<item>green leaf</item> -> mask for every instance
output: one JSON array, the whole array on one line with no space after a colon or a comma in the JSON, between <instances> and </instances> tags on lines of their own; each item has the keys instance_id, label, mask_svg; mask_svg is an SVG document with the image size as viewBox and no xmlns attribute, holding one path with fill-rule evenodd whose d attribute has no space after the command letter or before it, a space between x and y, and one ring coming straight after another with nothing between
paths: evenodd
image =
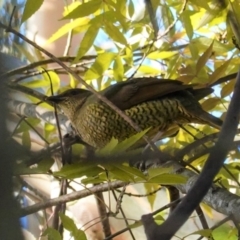
<instances>
[{"instance_id":1,"label":"green leaf","mask_svg":"<svg viewBox=\"0 0 240 240\"><path fill-rule=\"evenodd\" d=\"M69 74L70 82L70 84L69 84L72 89L73 87L73 89L77 87L78 83L79 83L78 80L75 79L72 75L73 74Z\"/></svg>"},{"instance_id":2,"label":"green leaf","mask_svg":"<svg viewBox=\"0 0 240 240\"><path fill-rule=\"evenodd\" d=\"M210 98L206 100L201 104L203 109L206 111L209 111L216 107L216 105L222 100L217 97L212 97L214 98Z\"/></svg>"},{"instance_id":3,"label":"green leaf","mask_svg":"<svg viewBox=\"0 0 240 240\"><path fill-rule=\"evenodd\" d=\"M167 59L172 57L177 54L180 54L176 51L156 51L154 52L153 52L147 55L147 58L154 59L154 60Z\"/></svg>"},{"instance_id":4,"label":"green leaf","mask_svg":"<svg viewBox=\"0 0 240 240\"><path fill-rule=\"evenodd\" d=\"M167 167L169 168L163 167L165 168L152 168L148 169L148 173L150 179L151 178L164 174L168 173L167 174L171 171L172 171L172 167Z\"/></svg>"},{"instance_id":5,"label":"green leaf","mask_svg":"<svg viewBox=\"0 0 240 240\"><path fill-rule=\"evenodd\" d=\"M155 175L149 174L149 179L148 177L147 183L151 183L166 184L182 184L186 183L186 177L181 176L179 175L166 173L162 173L160 170L158 175L157 173L153 174ZM151 171L150 172L151 174Z\"/></svg>"},{"instance_id":6,"label":"green leaf","mask_svg":"<svg viewBox=\"0 0 240 240\"><path fill-rule=\"evenodd\" d=\"M181 16L182 21L185 27L186 32L189 39L191 40L193 36L193 28L192 23L190 17L190 16L194 13L188 10L187 10L183 12Z\"/></svg>"},{"instance_id":7,"label":"green leaf","mask_svg":"<svg viewBox=\"0 0 240 240\"><path fill-rule=\"evenodd\" d=\"M73 220L69 217L63 214L64 213L59 213L59 216L62 222L64 228L69 231L74 233L74 232L78 230L78 229L75 224Z\"/></svg>"},{"instance_id":8,"label":"green leaf","mask_svg":"<svg viewBox=\"0 0 240 240\"><path fill-rule=\"evenodd\" d=\"M100 9L102 2L102 0L91 0L93 1L84 2L80 5L78 6L66 15L63 19L74 19L84 17L94 13L99 9Z\"/></svg>"},{"instance_id":9,"label":"green leaf","mask_svg":"<svg viewBox=\"0 0 240 240\"><path fill-rule=\"evenodd\" d=\"M81 58L85 55L92 46L97 35L99 30L100 25L96 23L95 24L91 24L87 31L86 32L82 40L79 48L75 59L74 59L73 63L75 63Z\"/></svg>"},{"instance_id":10,"label":"green leaf","mask_svg":"<svg viewBox=\"0 0 240 240\"><path fill-rule=\"evenodd\" d=\"M144 130L140 132L139 132L128 138L124 140L117 145L116 146L113 150L112 148L112 154L118 154L122 153L127 150L132 146L146 134L150 129L151 128L149 128Z\"/></svg>"},{"instance_id":11,"label":"green leaf","mask_svg":"<svg viewBox=\"0 0 240 240\"><path fill-rule=\"evenodd\" d=\"M204 237L208 237L212 235L211 234L213 230L209 229L201 229L203 230L199 230L192 233L186 236L185 237L193 235L200 235Z\"/></svg>"},{"instance_id":12,"label":"green leaf","mask_svg":"<svg viewBox=\"0 0 240 240\"><path fill-rule=\"evenodd\" d=\"M192 47L199 49L199 50L207 48L212 44L213 40L213 39L205 37L200 37L192 39L191 43ZM213 47L213 51L221 54L227 52L231 50L231 48L227 45L217 41L215 41Z\"/></svg>"},{"instance_id":13,"label":"green leaf","mask_svg":"<svg viewBox=\"0 0 240 240\"><path fill-rule=\"evenodd\" d=\"M104 167L112 174L114 179L120 180L126 182L135 182L135 179L136 177L130 173L122 170L122 169L119 168L114 165L108 164L109 165L104 164Z\"/></svg>"},{"instance_id":14,"label":"green leaf","mask_svg":"<svg viewBox=\"0 0 240 240\"><path fill-rule=\"evenodd\" d=\"M106 144L103 148L99 149L97 149L95 153L96 153L97 156L105 156L110 155L113 150L118 144L118 140L114 138L112 138L109 143Z\"/></svg>"},{"instance_id":15,"label":"green leaf","mask_svg":"<svg viewBox=\"0 0 240 240\"><path fill-rule=\"evenodd\" d=\"M150 183L145 183L144 186L145 187L148 201L153 211L154 204L157 197L157 194L147 194L150 193L154 192L154 191L159 189L159 184L154 184L152 183L148 184Z\"/></svg>"},{"instance_id":16,"label":"green leaf","mask_svg":"<svg viewBox=\"0 0 240 240\"><path fill-rule=\"evenodd\" d=\"M82 162L84 163L76 163L69 165L67 165L63 166L61 170L53 173L54 176L62 177L64 178L71 179L78 178L84 176L91 176L89 177L95 176L103 171L100 167L96 166L96 164L92 163Z\"/></svg>"},{"instance_id":17,"label":"green leaf","mask_svg":"<svg viewBox=\"0 0 240 240\"><path fill-rule=\"evenodd\" d=\"M32 148L31 147L31 140L29 131L24 131L22 135L22 142L23 146L24 146L28 149Z\"/></svg>"},{"instance_id":18,"label":"green leaf","mask_svg":"<svg viewBox=\"0 0 240 240\"><path fill-rule=\"evenodd\" d=\"M222 65L213 72L209 79L209 84L211 84L217 81L217 80L225 75L225 71L226 71L232 59L228 59L230 60L225 61Z\"/></svg>"},{"instance_id":19,"label":"green leaf","mask_svg":"<svg viewBox=\"0 0 240 240\"><path fill-rule=\"evenodd\" d=\"M201 56L198 60L197 64L196 65L196 74L198 74L201 69L205 66L208 60L212 54L213 50L212 51L214 42L211 43L211 44Z\"/></svg>"},{"instance_id":20,"label":"green leaf","mask_svg":"<svg viewBox=\"0 0 240 240\"><path fill-rule=\"evenodd\" d=\"M222 239L220 240L224 239L225 240L225 239L230 240L235 240L239 237L237 237L238 232L237 234L237 229L230 226L230 225L225 224L213 230L212 234L214 239Z\"/></svg>"},{"instance_id":21,"label":"green leaf","mask_svg":"<svg viewBox=\"0 0 240 240\"><path fill-rule=\"evenodd\" d=\"M134 178L136 176L143 180L147 179L146 178L144 174L139 170L135 168L129 166L123 165L121 165L117 164L119 165L114 165L114 167L119 169L127 174L131 174Z\"/></svg>"},{"instance_id":22,"label":"green leaf","mask_svg":"<svg viewBox=\"0 0 240 240\"><path fill-rule=\"evenodd\" d=\"M132 49L129 45L128 47L126 47L125 51L126 51L124 56L123 57L128 65L131 66L133 65L133 54Z\"/></svg>"},{"instance_id":23,"label":"green leaf","mask_svg":"<svg viewBox=\"0 0 240 240\"><path fill-rule=\"evenodd\" d=\"M47 228L42 235L43 236L48 236L48 240L62 240L62 238L59 232L55 229L51 228Z\"/></svg>"},{"instance_id":24,"label":"green leaf","mask_svg":"<svg viewBox=\"0 0 240 240\"><path fill-rule=\"evenodd\" d=\"M66 34L70 31L77 28L78 32L80 32L84 31L88 28L90 19L86 18L82 18L80 19L76 19L68 23L67 23L61 27L48 39L47 43L51 43L55 41Z\"/></svg>"},{"instance_id":25,"label":"green leaf","mask_svg":"<svg viewBox=\"0 0 240 240\"><path fill-rule=\"evenodd\" d=\"M44 0L27 0L25 6L22 17L21 22L21 24L31 17L41 6L42 5Z\"/></svg>"},{"instance_id":26,"label":"green leaf","mask_svg":"<svg viewBox=\"0 0 240 240\"><path fill-rule=\"evenodd\" d=\"M52 94L50 87L52 84L53 92L54 93L58 92L60 85L60 79L58 74L57 74L53 71L48 71L47 73L45 72L42 74L45 80L45 81L49 83L49 92L48 90L47 94L50 93Z\"/></svg>"},{"instance_id":27,"label":"green leaf","mask_svg":"<svg viewBox=\"0 0 240 240\"><path fill-rule=\"evenodd\" d=\"M122 61L120 56L118 54L115 59L113 67L113 71L114 79L118 81L122 81L124 77L124 69Z\"/></svg>"},{"instance_id":28,"label":"green leaf","mask_svg":"<svg viewBox=\"0 0 240 240\"><path fill-rule=\"evenodd\" d=\"M105 30L108 35L115 41L120 43L124 45L127 45L127 41L124 36L123 33L120 32L119 28L114 25L110 22L105 22Z\"/></svg>"},{"instance_id":29,"label":"green leaf","mask_svg":"<svg viewBox=\"0 0 240 240\"><path fill-rule=\"evenodd\" d=\"M49 87L50 85L49 81L48 81L44 79L39 79L41 80L34 80L29 82L25 82L21 84L21 85L31 88L38 88Z\"/></svg>"},{"instance_id":30,"label":"green leaf","mask_svg":"<svg viewBox=\"0 0 240 240\"><path fill-rule=\"evenodd\" d=\"M154 221L159 225L166 219L162 218L164 217L159 214L155 215L157 216L154 216Z\"/></svg>"},{"instance_id":31,"label":"green leaf","mask_svg":"<svg viewBox=\"0 0 240 240\"><path fill-rule=\"evenodd\" d=\"M79 229L78 230L74 232L73 237L74 235L74 240L87 240L86 234L84 233L85 232Z\"/></svg>"},{"instance_id":32,"label":"green leaf","mask_svg":"<svg viewBox=\"0 0 240 240\"><path fill-rule=\"evenodd\" d=\"M87 71L84 76L85 80L89 80L96 79L103 76L105 71L108 69L113 60L116 56L116 53L108 52L104 52L106 53L99 54L96 59L95 61L92 65Z\"/></svg>"},{"instance_id":33,"label":"green leaf","mask_svg":"<svg viewBox=\"0 0 240 240\"><path fill-rule=\"evenodd\" d=\"M25 162L24 162L20 164L16 164L18 165L14 166L14 174L16 175L20 175L37 174L46 174L49 169L50 169L54 162L53 159L48 158L43 160L38 163L37 167L30 168L26 166Z\"/></svg>"},{"instance_id":34,"label":"green leaf","mask_svg":"<svg viewBox=\"0 0 240 240\"><path fill-rule=\"evenodd\" d=\"M237 80L232 80L230 81L222 87L221 92L221 98L223 98L230 95L233 91L236 81Z\"/></svg>"},{"instance_id":35,"label":"green leaf","mask_svg":"<svg viewBox=\"0 0 240 240\"><path fill-rule=\"evenodd\" d=\"M157 69L150 66L142 65L141 65L139 69L138 70L138 71L143 73L144 74L152 74L150 75L157 74L161 74L163 71L161 69Z\"/></svg>"},{"instance_id":36,"label":"green leaf","mask_svg":"<svg viewBox=\"0 0 240 240\"><path fill-rule=\"evenodd\" d=\"M28 122L22 121L16 130L15 133L19 133L31 130L32 129L31 126L30 126L26 123Z\"/></svg>"}]
</instances>

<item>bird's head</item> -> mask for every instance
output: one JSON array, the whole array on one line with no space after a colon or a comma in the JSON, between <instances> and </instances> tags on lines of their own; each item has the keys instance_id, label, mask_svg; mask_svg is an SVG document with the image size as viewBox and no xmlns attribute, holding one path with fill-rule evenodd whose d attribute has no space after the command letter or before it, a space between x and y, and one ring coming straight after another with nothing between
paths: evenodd
<instances>
[{"instance_id":1,"label":"bird's head","mask_svg":"<svg viewBox=\"0 0 240 240\"><path fill-rule=\"evenodd\" d=\"M54 96L46 97L46 101L50 103L51 104L55 104L62 109L65 115L69 118L74 115L75 111L79 109L83 105L87 98L88 97L92 94L90 91L83 89L79 89L75 88L77 89L71 89L67 90L60 94L56 96Z\"/></svg>"}]
</instances>

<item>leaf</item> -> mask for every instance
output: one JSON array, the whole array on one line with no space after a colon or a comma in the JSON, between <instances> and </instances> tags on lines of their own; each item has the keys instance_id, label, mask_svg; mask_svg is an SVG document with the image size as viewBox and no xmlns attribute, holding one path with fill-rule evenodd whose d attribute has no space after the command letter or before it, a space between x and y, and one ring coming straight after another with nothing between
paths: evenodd
<instances>
[{"instance_id":1,"label":"leaf","mask_svg":"<svg viewBox=\"0 0 240 240\"><path fill-rule=\"evenodd\" d=\"M116 165L115 163L114 167L119 169L124 172L128 174L130 174L134 177L136 176L143 180L147 179L146 178L144 174L139 170L135 168L124 165Z\"/></svg>"},{"instance_id":2,"label":"leaf","mask_svg":"<svg viewBox=\"0 0 240 240\"><path fill-rule=\"evenodd\" d=\"M42 5L44 0L27 0L25 6L22 17L21 22L21 24L31 17L41 6Z\"/></svg>"},{"instance_id":3,"label":"leaf","mask_svg":"<svg viewBox=\"0 0 240 240\"><path fill-rule=\"evenodd\" d=\"M117 145L118 144L118 140L114 138L112 138L109 143L108 143L102 148L95 151L97 152L95 152L97 156L105 156L110 155L110 154Z\"/></svg>"},{"instance_id":4,"label":"leaf","mask_svg":"<svg viewBox=\"0 0 240 240\"><path fill-rule=\"evenodd\" d=\"M217 97L212 97L214 98L210 98L206 100L201 104L203 109L206 111L210 111L211 110L215 107L216 107L216 106L221 100Z\"/></svg>"},{"instance_id":5,"label":"leaf","mask_svg":"<svg viewBox=\"0 0 240 240\"><path fill-rule=\"evenodd\" d=\"M66 15L63 19L74 19L84 17L94 13L99 9L100 9L101 3L102 5L102 0L93 0L91 1L85 2L78 6Z\"/></svg>"},{"instance_id":6,"label":"leaf","mask_svg":"<svg viewBox=\"0 0 240 240\"><path fill-rule=\"evenodd\" d=\"M50 85L49 81L47 81L44 79L38 79L40 80L35 80L28 82L21 83L23 84L21 85L31 88L38 88L49 87Z\"/></svg>"},{"instance_id":7,"label":"leaf","mask_svg":"<svg viewBox=\"0 0 240 240\"><path fill-rule=\"evenodd\" d=\"M69 217L63 214L64 213L59 213L59 216L62 222L64 228L69 231L74 233L74 232L78 230L78 229L75 224L73 220Z\"/></svg>"},{"instance_id":8,"label":"leaf","mask_svg":"<svg viewBox=\"0 0 240 240\"><path fill-rule=\"evenodd\" d=\"M232 80L230 81L222 87L221 92L221 98L223 98L230 95L233 91L236 81L237 80Z\"/></svg>"},{"instance_id":9,"label":"leaf","mask_svg":"<svg viewBox=\"0 0 240 240\"><path fill-rule=\"evenodd\" d=\"M200 57L198 60L197 64L196 65L196 74L198 74L201 69L206 65L206 63L212 54L213 50L212 52L214 42L211 43L211 44L206 50Z\"/></svg>"},{"instance_id":10,"label":"leaf","mask_svg":"<svg viewBox=\"0 0 240 240\"><path fill-rule=\"evenodd\" d=\"M149 180L148 178L147 183L151 183L166 184L164 185L171 184L182 184L186 183L186 178L182 176L174 174L160 174L157 176L153 177L149 177Z\"/></svg>"},{"instance_id":11,"label":"leaf","mask_svg":"<svg viewBox=\"0 0 240 240\"><path fill-rule=\"evenodd\" d=\"M37 174L46 174L49 169L50 169L54 162L53 159L48 158L43 160L38 163L37 167L30 168L26 166L25 162L21 163L22 164L17 164L14 169L14 174L17 175Z\"/></svg>"},{"instance_id":12,"label":"leaf","mask_svg":"<svg viewBox=\"0 0 240 240\"><path fill-rule=\"evenodd\" d=\"M108 167L105 163L104 166L108 171L108 172L112 174L114 179L120 180L126 182L135 182L135 176L119 168L114 165L110 165L109 163Z\"/></svg>"},{"instance_id":13,"label":"leaf","mask_svg":"<svg viewBox=\"0 0 240 240\"><path fill-rule=\"evenodd\" d=\"M87 27L88 29L88 24L90 20L91 19L86 18L82 18L80 19L76 19L68 23L67 23L61 27L53 34L52 35L47 41L47 43L51 43L55 41L69 32L69 31L77 28L78 32L81 32L86 30Z\"/></svg>"},{"instance_id":14,"label":"leaf","mask_svg":"<svg viewBox=\"0 0 240 240\"><path fill-rule=\"evenodd\" d=\"M133 54L132 49L129 45L127 48L126 46L125 52L126 50L124 57L124 59L129 66L132 66L133 64Z\"/></svg>"},{"instance_id":15,"label":"leaf","mask_svg":"<svg viewBox=\"0 0 240 240\"><path fill-rule=\"evenodd\" d=\"M70 82L69 84L71 88L76 88L79 82L71 75L73 74L69 74Z\"/></svg>"},{"instance_id":16,"label":"leaf","mask_svg":"<svg viewBox=\"0 0 240 240\"><path fill-rule=\"evenodd\" d=\"M87 237L85 233L83 233L85 232L79 229L78 230L74 232L73 237L74 235L74 240L87 240Z\"/></svg>"},{"instance_id":17,"label":"leaf","mask_svg":"<svg viewBox=\"0 0 240 240\"><path fill-rule=\"evenodd\" d=\"M23 146L24 146L28 149L32 148L31 147L31 140L29 131L24 131L22 135L22 142Z\"/></svg>"},{"instance_id":18,"label":"leaf","mask_svg":"<svg viewBox=\"0 0 240 240\"><path fill-rule=\"evenodd\" d=\"M181 18L185 28L188 38L191 40L193 36L193 28L192 23L190 17L191 14L192 16L193 12L191 11L187 10L185 11L181 14Z\"/></svg>"},{"instance_id":19,"label":"leaf","mask_svg":"<svg viewBox=\"0 0 240 240\"><path fill-rule=\"evenodd\" d=\"M104 73L109 67L116 55L116 53L108 52L104 52L106 53L99 54L96 59L94 63L92 65L87 71L84 76L85 79L88 80L96 79L103 76L101 75L105 74Z\"/></svg>"},{"instance_id":20,"label":"leaf","mask_svg":"<svg viewBox=\"0 0 240 240\"><path fill-rule=\"evenodd\" d=\"M134 7L133 0L130 0L128 6L128 12L130 17L132 17L134 13Z\"/></svg>"},{"instance_id":21,"label":"leaf","mask_svg":"<svg viewBox=\"0 0 240 240\"><path fill-rule=\"evenodd\" d=\"M145 183L144 186L146 190L147 198L152 210L153 210L155 199L156 201L157 195L158 194L147 194L153 192L154 192L154 191L159 189L159 184L154 184L150 183L152 184Z\"/></svg>"},{"instance_id":22,"label":"leaf","mask_svg":"<svg viewBox=\"0 0 240 240\"><path fill-rule=\"evenodd\" d=\"M55 229L51 228L47 228L42 235L43 236L48 236L48 240L62 240L62 238L59 232Z\"/></svg>"},{"instance_id":23,"label":"leaf","mask_svg":"<svg viewBox=\"0 0 240 240\"><path fill-rule=\"evenodd\" d=\"M127 39L126 41L124 34L120 32L119 28L114 25L110 22L105 22L105 31L109 36L110 37L115 41L120 43L126 46L127 44Z\"/></svg>"},{"instance_id":24,"label":"leaf","mask_svg":"<svg viewBox=\"0 0 240 240\"><path fill-rule=\"evenodd\" d=\"M112 151L112 154L118 154L123 152L130 148L132 146L146 134L150 129L151 128L149 128L144 130L140 132L139 132L128 138L119 143Z\"/></svg>"},{"instance_id":25,"label":"leaf","mask_svg":"<svg viewBox=\"0 0 240 240\"><path fill-rule=\"evenodd\" d=\"M117 55L114 62L113 68L113 72L114 78L115 80L119 81L123 80L124 76L124 69L122 61L119 55Z\"/></svg>"},{"instance_id":26,"label":"leaf","mask_svg":"<svg viewBox=\"0 0 240 240\"><path fill-rule=\"evenodd\" d=\"M161 69L157 69L150 66L145 65L141 65L138 70L138 71L143 73L144 74L152 74L150 75L157 74L161 74L163 71Z\"/></svg>"},{"instance_id":27,"label":"leaf","mask_svg":"<svg viewBox=\"0 0 240 240\"><path fill-rule=\"evenodd\" d=\"M232 227L230 225L224 224L213 230L212 234L214 239L218 239L222 240L222 239L226 240L224 239L231 240L236 240L237 238L237 232L235 231L235 234L232 235L231 232L232 231L237 230L236 228L232 229Z\"/></svg>"},{"instance_id":28,"label":"leaf","mask_svg":"<svg viewBox=\"0 0 240 240\"><path fill-rule=\"evenodd\" d=\"M211 234L213 230L209 229L201 229L203 230L199 230L192 233L186 236L185 237L193 235L200 235L204 237L209 237Z\"/></svg>"},{"instance_id":29,"label":"leaf","mask_svg":"<svg viewBox=\"0 0 240 240\"><path fill-rule=\"evenodd\" d=\"M228 59L230 60L225 61L222 65L213 72L209 79L209 84L212 84L217 81L217 80L225 75L225 72L229 65L232 59Z\"/></svg>"},{"instance_id":30,"label":"leaf","mask_svg":"<svg viewBox=\"0 0 240 240\"><path fill-rule=\"evenodd\" d=\"M100 25L98 24L91 24L87 31L86 32L81 42L80 46L76 55L76 57L73 62L74 63L75 63L87 53L90 48L91 48L98 33Z\"/></svg>"},{"instance_id":31,"label":"leaf","mask_svg":"<svg viewBox=\"0 0 240 240\"><path fill-rule=\"evenodd\" d=\"M154 52L153 52L147 55L147 58L158 60L163 59L167 59L172 57L177 54L179 53L176 51L156 51Z\"/></svg>"},{"instance_id":32,"label":"leaf","mask_svg":"<svg viewBox=\"0 0 240 240\"><path fill-rule=\"evenodd\" d=\"M45 81L49 83L49 92L52 94L50 85L51 86L52 84L53 92L54 93L58 92L60 85L60 79L58 74L57 74L53 71L47 71L49 72L45 72L42 74L45 80Z\"/></svg>"},{"instance_id":33,"label":"leaf","mask_svg":"<svg viewBox=\"0 0 240 240\"><path fill-rule=\"evenodd\" d=\"M84 176L95 176L103 171L100 167L96 166L96 164L84 162L82 163L75 163L70 165L66 165L61 168L61 170L53 173L54 176L57 176L65 178L70 179L78 178Z\"/></svg>"}]
</instances>

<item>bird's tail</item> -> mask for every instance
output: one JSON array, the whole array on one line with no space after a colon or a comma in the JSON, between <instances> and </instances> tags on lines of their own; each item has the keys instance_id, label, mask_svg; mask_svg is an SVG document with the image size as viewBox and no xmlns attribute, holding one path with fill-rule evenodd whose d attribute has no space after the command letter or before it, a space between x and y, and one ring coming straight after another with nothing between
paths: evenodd
<instances>
[{"instance_id":1,"label":"bird's tail","mask_svg":"<svg viewBox=\"0 0 240 240\"><path fill-rule=\"evenodd\" d=\"M215 128L220 129L221 129L223 122L221 119L216 117L212 115L207 112L203 111L200 116L201 119L206 123Z\"/></svg>"}]
</instances>

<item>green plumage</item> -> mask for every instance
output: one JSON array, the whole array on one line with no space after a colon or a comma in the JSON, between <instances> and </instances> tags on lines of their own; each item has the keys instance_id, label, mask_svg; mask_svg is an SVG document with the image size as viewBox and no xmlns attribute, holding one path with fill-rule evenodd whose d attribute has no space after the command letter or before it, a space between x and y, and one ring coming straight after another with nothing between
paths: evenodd
<instances>
[{"instance_id":1,"label":"green plumage","mask_svg":"<svg viewBox=\"0 0 240 240\"><path fill-rule=\"evenodd\" d=\"M203 110L197 101L213 91L209 88L195 90L189 85L184 85L180 82L175 80L165 80L153 78L141 78L125 82L119 83L111 86L101 92L106 97L127 114L142 130L150 128L148 134L152 137L159 131L163 132L162 137L170 135L178 130L180 124L196 123L207 124L217 128L221 127L222 121ZM70 120L73 126L83 141L94 147L101 147L110 141L113 136L120 141L125 139L136 133L136 132L124 119L108 106L87 90L79 89L70 89L59 95L47 98L47 101L54 102L60 107Z\"/></svg>"}]
</instances>

